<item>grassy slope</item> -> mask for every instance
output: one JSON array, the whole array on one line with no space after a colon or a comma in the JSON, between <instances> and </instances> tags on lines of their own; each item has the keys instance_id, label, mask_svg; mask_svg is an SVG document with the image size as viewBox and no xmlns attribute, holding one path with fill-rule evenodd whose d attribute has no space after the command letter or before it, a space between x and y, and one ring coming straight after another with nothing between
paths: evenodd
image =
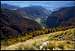
<instances>
[{"instance_id":1,"label":"grassy slope","mask_svg":"<svg viewBox=\"0 0 75 51\"><path fill-rule=\"evenodd\" d=\"M74 36L75 32L75 28L71 29L69 29L65 31L60 31L48 34L40 35L36 37L35 37L32 39L30 39L24 42L20 42L16 44L11 45L4 48L3 46L1 49L8 49L13 50L11 49L16 50L23 49L21 50L26 49L39 49L40 45L45 41L49 41L48 49L49 47L49 49L52 48L56 48L69 49L74 49L75 42L74 44L75 37L74 39L75 35ZM64 38L61 38L62 37Z\"/></svg>"}]
</instances>

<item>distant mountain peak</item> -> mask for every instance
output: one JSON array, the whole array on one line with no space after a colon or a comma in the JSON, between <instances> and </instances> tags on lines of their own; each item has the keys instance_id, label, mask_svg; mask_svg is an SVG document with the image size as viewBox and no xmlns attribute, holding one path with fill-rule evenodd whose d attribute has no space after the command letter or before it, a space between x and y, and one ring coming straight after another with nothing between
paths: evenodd
<instances>
[{"instance_id":1,"label":"distant mountain peak","mask_svg":"<svg viewBox=\"0 0 75 51\"><path fill-rule=\"evenodd\" d=\"M15 9L20 8L18 7L13 5L7 4L1 4L1 8L3 8L11 10L17 10Z\"/></svg>"},{"instance_id":2,"label":"distant mountain peak","mask_svg":"<svg viewBox=\"0 0 75 51\"><path fill-rule=\"evenodd\" d=\"M30 6L17 9L17 11L21 13L22 15L26 15L35 19L36 18L38 17L42 18L43 17L44 18L48 16L49 15L49 11L45 8L41 6L37 6L33 5L34 6Z\"/></svg>"}]
</instances>

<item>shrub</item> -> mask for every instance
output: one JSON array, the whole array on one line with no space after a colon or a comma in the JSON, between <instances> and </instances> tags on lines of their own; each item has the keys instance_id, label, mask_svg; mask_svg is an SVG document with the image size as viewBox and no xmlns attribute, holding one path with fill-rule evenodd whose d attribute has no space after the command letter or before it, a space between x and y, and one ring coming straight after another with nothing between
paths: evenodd
<instances>
[{"instance_id":1,"label":"shrub","mask_svg":"<svg viewBox=\"0 0 75 51\"><path fill-rule=\"evenodd\" d=\"M56 37L54 36L52 36L52 35L48 37L48 40L52 40Z\"/></svg>"}]
</instances>

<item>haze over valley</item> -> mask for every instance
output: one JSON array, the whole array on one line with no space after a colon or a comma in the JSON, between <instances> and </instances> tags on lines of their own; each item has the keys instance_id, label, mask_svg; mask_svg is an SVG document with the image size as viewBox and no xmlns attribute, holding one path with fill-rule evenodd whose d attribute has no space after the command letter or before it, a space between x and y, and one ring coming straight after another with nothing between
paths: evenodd
<instances>
[{"instance_id":1,"label":"haze over valley","mask_svg":"<svg viewBox=\"0 0 75 51\"><path fill-rule=\"evenodd\" d=\"M0 25L1 29L0 30L1 38L0 36L1 40L1 50L75 50L75 46L74 48L75 42L75 2L73 1L48 1L50 2L46 1L1 1L1 6L0 10L1 8L0 23L1 21ZM20 45L24 45L22 46L20 48ZM45 43L46 43L46 45L42 44Z\"/></svg>"}]
</instances>

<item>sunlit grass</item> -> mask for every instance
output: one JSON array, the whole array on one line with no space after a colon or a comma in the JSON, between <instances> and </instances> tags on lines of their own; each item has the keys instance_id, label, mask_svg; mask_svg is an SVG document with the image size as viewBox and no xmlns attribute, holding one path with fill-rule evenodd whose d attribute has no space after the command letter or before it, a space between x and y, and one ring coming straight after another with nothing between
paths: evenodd
<instances>
[{"instance_id":1,"label":"sunlit grass","mask_svg":"<svg viewBox=\"0 0 75 51\"><path fill-rule=\"evenodd\" d=\"M18 37L17 40L13 39L12 40L10 39L9 38L8 42L3 41L5 42L1 42L5 45L14 44L7 47L6 46L6 49L10 50L8 49L21 50L29 50L33 49L34 50L39 50L37 49L43 50L44 49L45 50L49 49L47 50L57 50L55 49L64 50L68 49L66 50L71 49L75 49L74 47L75 43L74 44L75 37L74 39L75 35L75 28L71 29L69 29L65 31L60 31L52 33L40 35L31 39L31 37L32 36L27 35L27 37L23 36L22 37ZM44 48L40 49L40 45L41 47L44 42L45 42L48 41L49 42L47 46L43 46L43 47ZM30 38L30 39L26 41L27 38ZM19 42L19 45L18 43ZM1 45L2 45L2 44L1 43ZM14 46L13 47L13 45L14 45ZM10 46L11 46L11 47L10 48ZM18 41L18 42L17 42L17 41ZM15 43L15 42L16 42L16 43ZM17 45L16 44L17 43ZM5 49L5 48L4 48L4 49Z\"/></svg>"}]
</instances>

